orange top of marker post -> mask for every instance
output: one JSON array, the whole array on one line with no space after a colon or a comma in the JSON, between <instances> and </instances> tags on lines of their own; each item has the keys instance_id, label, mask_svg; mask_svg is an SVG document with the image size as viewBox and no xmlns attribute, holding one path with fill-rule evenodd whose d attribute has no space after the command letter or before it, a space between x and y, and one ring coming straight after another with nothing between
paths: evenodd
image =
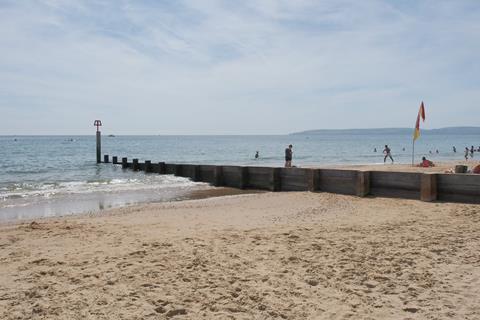
<instances>
[{"instance_id":1,"label":"orange top of marker post","mask_svg":"<svg viewBox=\"0 0 480 320\"><path fill-rule=\"evenodd\" d=\"M97 128L97 132L101 131L99 129L100 126L102 126L102 124L101 120L95 120L94 122L94 126L98 127Z\"/></svg>"}]
</instances>

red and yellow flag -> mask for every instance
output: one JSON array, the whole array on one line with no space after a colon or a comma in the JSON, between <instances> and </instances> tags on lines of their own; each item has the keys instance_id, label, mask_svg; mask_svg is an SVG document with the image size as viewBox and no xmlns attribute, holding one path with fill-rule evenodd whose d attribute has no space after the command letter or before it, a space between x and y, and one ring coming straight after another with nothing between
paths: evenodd
<instances>
[{"instance_id":1,"label":"red and yellow flag","mask_svg":"<svg viewBox=\"0 0 480 320\"><path fill-rule=\"evenodd\" d=\"M425 110L423 101L422 100L418 114L415 127L414 135L413 140L414 138L414 142L420 135L420 117L424 122L425 120Z\"/></svg>"}]
</instances>

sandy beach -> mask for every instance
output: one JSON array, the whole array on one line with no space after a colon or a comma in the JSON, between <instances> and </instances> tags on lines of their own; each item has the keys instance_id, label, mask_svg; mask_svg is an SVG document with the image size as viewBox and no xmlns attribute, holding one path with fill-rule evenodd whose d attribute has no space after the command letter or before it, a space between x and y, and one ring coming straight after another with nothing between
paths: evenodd
<instances>
[{"instance_id":1,"label":"sandy beach","mask_svg":"<svg viewBox=\"0 0 480 320\"><path fill-rule=\"evenodd\" d=\"M370 171L385 171L408 172L418 172L439 173L443 173L453 171L456 165L463 165L467 166L470 171L476 166L480 164L480 161L476 160L471 160L467 161L463 160L461 161L452 161L434 162L435 166L427 168L421 167L418 166L418 162L414 167L410 164L393 164L389 162L385 164L377 164L344 165L318 166L311 165L306 167L324 168L347 169L353 170Z\"/></svg>"},{"instance_id":2,"label":"sandy beach","mask_svg":"<svg viewBox=\"0 0 480 320\"><path fill-rule=\"evenodd\" d=\"M115 209L101 215L48 219L25 223L0 226L0 319L325 319L478 319L480 315L478 300L480 293L480 206L448 203L426 203L418 201L380 198L360 198L323 193L294 192L237 195Z\"/></svg>"},{"instance_id":3,"label":"sandy beach","mask_svg":"<svg viewBox=\"0 0 480 320\"><path fill-rule=\"evenodd\" d=\"M434 1L351 0L295 1L162 1L0 0L0 320L408 320L480 320L480 126L477 119L480 96L480 0Z\"/></svg>"}]
</instances>

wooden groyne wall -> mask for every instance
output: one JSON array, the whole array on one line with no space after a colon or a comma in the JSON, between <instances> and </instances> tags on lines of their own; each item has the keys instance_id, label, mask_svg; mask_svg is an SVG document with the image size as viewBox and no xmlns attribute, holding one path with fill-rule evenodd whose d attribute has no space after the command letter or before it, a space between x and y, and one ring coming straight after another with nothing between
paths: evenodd
<instances>
[{"instance_id":1,"label":"wooden groyne wall","mask_svg":"<svg viewBox=\"0 0 480 320\"><path fill-rule=\"evenodd\" d=\"M480 175L466 174L451 174L379 171L369 171L334 169L261 167L251 166L176 164L162 162L154 163L150 161L140 162L136 158L129 162L125 157L120 160L114 155L111 162L122 166L122 168L159 174L171 174L176 176L185 177L198 182L205 182L219 187L223 186L244 189L255 189L275 191L299 191L326 192L364 197L370 195L375 196L412 199L418 199L424 201L441 201L471 203L480 203ZM104 155L104 162L109 163L109 155Z\"/></svg>"}]
</instances>

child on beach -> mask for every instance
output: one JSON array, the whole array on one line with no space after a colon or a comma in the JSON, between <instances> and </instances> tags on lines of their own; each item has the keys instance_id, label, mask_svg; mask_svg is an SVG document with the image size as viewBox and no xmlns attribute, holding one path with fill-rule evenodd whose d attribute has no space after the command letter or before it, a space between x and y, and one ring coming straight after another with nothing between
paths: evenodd
<instances>
[{"instance_id":1,"label":"child on beach","mask_svg":"<svg viewBox=\"0 0 480 320\"><path fill-rule=\"evenodd\" d=\"M385 163L387 158L389 157L391 160L393 165L394 161L394 160L392 156L391 155L391 149L387 146L389 145L385 145L385 150L384 148L383 152L385 155L384 159L384 163Z\"/></svg>"},{"instance_id":2,"label":"child on beach","mask_svg":"<svg viewBox=\"0 0 480 320\"><path fill-rule=\"evenodd\" d=\"M425 167L423 168L433 167L435 166L433 162L429 160L426 159L426 157L422 157L422 162L417 166L420 167Z\"/></svg>"}]
</instances>

